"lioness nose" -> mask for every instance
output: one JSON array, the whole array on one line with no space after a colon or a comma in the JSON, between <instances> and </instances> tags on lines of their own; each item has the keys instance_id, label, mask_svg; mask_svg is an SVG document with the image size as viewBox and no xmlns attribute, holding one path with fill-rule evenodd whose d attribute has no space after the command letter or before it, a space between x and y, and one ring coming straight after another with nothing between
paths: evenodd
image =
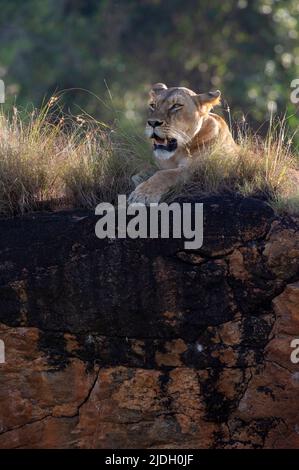
<instances>
[{"instance_id":1,"label":"lioness nose","mask_svg":"<svg viewBox=\"0 0 299 470\"><path fill-rule=\"evenodd\" d=\"M153 120L148 120L148 124L152 127L154 128L155 127L161 126L163 123L163 121Z\"/></svg>"}]
</instances>

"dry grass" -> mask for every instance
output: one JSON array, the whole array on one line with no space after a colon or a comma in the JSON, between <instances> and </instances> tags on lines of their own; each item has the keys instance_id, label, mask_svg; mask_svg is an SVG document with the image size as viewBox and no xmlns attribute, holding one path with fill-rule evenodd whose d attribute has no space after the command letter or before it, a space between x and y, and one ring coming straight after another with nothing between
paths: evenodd
<instances>
[{"instance_id":1,"label":"dry grass","mask_svg":"<svg viewBox=\"0 0 299 470\"><path fill-rule=\"evenodd\" d=\"M150 164L151 158L145 151L144 141L133 134L129 136L119 128L115 130L85 115L78 117L60 116L56 108L53 112L55 100L51 99L40 112L23 113L14 108L12 116L0 114L0 215L15 215L47 207L61 206L94 208L100 201L114 201L118 193L127 194L131 189L131 176Z\"/></svg>"},{"instance_id":2,"label":"dry grass","mask_svg":"<svg viewBox=\"0 0 299 470\"><path fill-rule=\"evenodd\" d=\"M287 131L286 119L275 122L271 120L267 136L263 139L249 132L239 134L237 140L239 149L236 155L224 154L221 148L221 144L205 150L200 160L195 161L186 172L180 183L166 196L165 200L170 201L179 196L200 193L205 195L226 192L237 192L247 196L257 197L267 200L278 213L286 213L299 214L299 158L292 150L292 140Z\"/></svg>"},{"instance_id":3,"label":"dry grass","mask_svg":"<svg viewBox=\"0 0 299 470\"><path fill-rule=\"evenodd\" d=\"M277 213L282 215L287 214L297 216L299 216L299 193L297 190L297 194L292 195L288 196L283 196L277 195L270 203L274 209Z\"/></svg>"},{"instance_id":4,"label":"dry grass","mask_svg":"<svg viewBox=\"0 0 299 470\"><path fill-rule=\"evenodd\" d=\"M134 136L134 132L125 132L118 127L111 128L83 114L76 118L70 117L53 110L57 104L53 98L41 110L30 113L21 113L15 108L11 117L0 113L0 216L20 214L46 207L87 207L92 209L101 201L114 202L118 194L127 194L132 190L131 176L153 164L148 147L142 137ZM219 145L205 151L201 159L195 162L186 172L184 180L167 195L168 202L176 195L195 193L211 194L228 190L268 199L278 212L299 213L299 190L291 177L299 163L291 149L291 142L287 136L285 120L275 124L271 122L267 137L263 140L249 134L239 136L239 152L238 157L223 154Z\"/></svg>"}]
</instances>

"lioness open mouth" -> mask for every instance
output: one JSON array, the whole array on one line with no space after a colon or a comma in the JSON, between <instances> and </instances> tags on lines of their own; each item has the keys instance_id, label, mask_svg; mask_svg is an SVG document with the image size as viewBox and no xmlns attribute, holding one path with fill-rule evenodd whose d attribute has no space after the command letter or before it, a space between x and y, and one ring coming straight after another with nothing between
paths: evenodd
<instances>
[{"instance_id":1,"label":"lioness open mouth","mask_svg":"<svg viewBox=\"0 0 299 470\"><path fill-rule=\"evenodd\" d=\"M173 138L170 139L166 138L161 138L155 134L152 136L153 142L154 140L153 146L154 150L161 150L165 151L172 152L177 149L177 140Z\"/></svg>"}]
</instances>

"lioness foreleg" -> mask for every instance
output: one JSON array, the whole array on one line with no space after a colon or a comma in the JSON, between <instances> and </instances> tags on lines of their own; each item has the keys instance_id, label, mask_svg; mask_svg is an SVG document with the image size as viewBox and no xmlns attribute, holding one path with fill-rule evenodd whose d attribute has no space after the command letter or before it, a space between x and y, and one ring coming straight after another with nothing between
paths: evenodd
<instances>
[{"instance_id":1,"label":"lioness foreleg","mask_svg":"<svg viewBox=\"0 0 299 470\"><path fill-rule=\"evenodd\" d=\"M182 168L177 168L173 169L163 170L158 171L151 177L146 181L138 185L134 191L130 195L127 202L132 203L137 202L146 204L153 203L158 203L163 195L173 186L177 183L179 179L182 174L183 170Z\"/></svg>"}]
</instances>

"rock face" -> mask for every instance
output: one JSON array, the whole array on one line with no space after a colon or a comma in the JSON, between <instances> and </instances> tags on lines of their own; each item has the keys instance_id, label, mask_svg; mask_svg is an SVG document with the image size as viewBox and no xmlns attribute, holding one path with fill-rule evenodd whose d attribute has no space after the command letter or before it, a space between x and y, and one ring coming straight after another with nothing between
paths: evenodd
<instances>
[{"instance_id":1,"label":"rock face","mask_svg":"<svg viewBox=\"0 0 299 470\"><path fill-rule=\"evenodd\" d=\"M97 219L92 213L81 211L37 214L1 221L0 246L0 337L5 343L5 363L0 364L0 448L262 448L299 447L298 395L299 391L299 365L291 362L291 341L299 336L299 223L293 218L276 219L271 208L261 201L228 196L202 198L204 205L204 245L197 251L187 251L179 239L98 240L93 230Z\"/></svg>"}]
</instances>

